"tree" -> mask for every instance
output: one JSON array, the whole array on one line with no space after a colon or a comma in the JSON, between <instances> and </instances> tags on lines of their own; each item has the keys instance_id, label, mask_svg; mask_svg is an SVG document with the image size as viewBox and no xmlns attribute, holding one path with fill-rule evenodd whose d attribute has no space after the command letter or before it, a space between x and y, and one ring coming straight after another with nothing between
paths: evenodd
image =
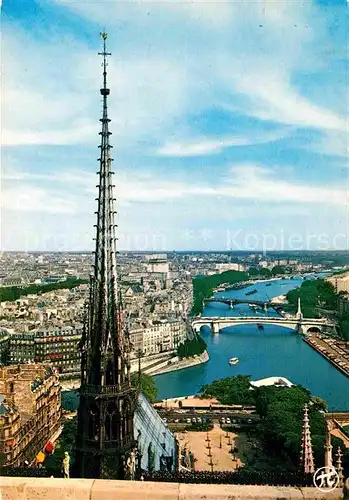
<instances>
[{"instance_id":1,"label":"tree","mask_svg":"<svg viewBox=\"0 0 349 500\"><path fill-rule=\"evenodd\" d=\"M267 416L268 410L269 405L277 400L277 393L276 395L278 389L275 387L267 387L263 386L255 389L254 393L256 405L256 413L260 416L261 420Z\"/></svg>"},{"instance_id":2,"label":"tree","mask_svg":"<svg viewBox=\"0 0 349 500\"><path fill-rule=\"evenodd\" d=\"M77 430L77 416L72 419L66 420L60 437L59 438L55 448L53 454L46 458L44 464L45 469L52 475L55 477L60 477L62 468L62 461L64 457L64 453L67 451L71 458L70 467L73 468L73 459L74 461L73 448L75 443Z\"/></svg>"},{"instance_id":3,"label":"tree","mask_svg":"<svg viewBox=\"0 0 349 500\"><path fill-rule=\"evenodd\" d=\"M259 271L259 275L265 277L270 277L272 273L271 272L268 268L260 268Z\"/></svg>"},{"instance_id":4,"label":"tree","mask_svg":"<svg viewBox=\"0 0 349 500\"><path fill-rule=\"evenodd\" d=\"M79 406L79 392L77 391L69 390L71 391L66 391L62 392L62 398L61 396L62 402L62 406L64 410L67 410L72 412L77 410Z\"/></svg>"},{"instance_id":5,"label":"tree","mask_svg":"<svg viewBox=\"0 0 349 500\"><path fill-rule=\"evenodd\" d=\"M259 270L258 272L257 268L252 267L248 269L249 278L250 277L257 277L255 276L259 275Z\"/></svg>"},{"instance_id":6,"label":"tree","mask_svg":"<svg viewBox=\"0 0 349 500\"><path fill-rule=\"evenodd\" d=\"M203 397L215 397L223 404L234 404L238 405L249 404L254 404L254 398L253 391L250 390L250 376L238 375L233 377L214 381L210 384L204 386L200 391Z\"/></svg>"},{"instance_id":7,"label":"tree","mask_svg":"<svg viewBox=\"0 0 349 500\"><path fill-rule=\"evenodd\" d=\"M207 349L207 345L203 338L199 334L195 334L192 339L187 339L182 343L179 344L177 348L177 354L180 359L192 357L196 355L200 355Z\"/></svg>"},{"instance_id":8,"label":"tree","mask_svg":"<svg viewBox=\"0 0 349 500\"><path fill-rule=\"evenodd\" d=\"M289 304L286 308L289 311L295 313L298 305L298 298L300 298L302 306L302 310L304 317L319 317L319 309L335 310L337 306L337 296L334 288L331 283L327 282L322 279L318 279L316 280L308 280L303 282L300 288L298 288L287 293L286 297Z\"/></svg>"},{"instance_id":9,"label":"tree","mask_svg":"<svg viewBox=\"0 0 349 500\"><path fill-rule=\"evenodd\" d=\"M274 276L282 274L285 274L286 270L287 269L283 266L277 265L273 267L271 271L271 274Z\"/></svg>"},{"instance_id":10,"label":"tree","mask_svg":"<svg viewBox=\"0 0 349 500\"><path fill-rule=\"evenodd\" d=\"M323 399L317 396L312 396L311 399L312 404L313 402L313 406L316 410L323 411L327 411L328 405L327 407L327 402Z\"/></svg>"},{"instance_id":11,"label":"tree","mask_svg":"<svg viewBox=\"0 0 349 500\"><path fill-rule=\"evenodd\" d=\"M140 381L140 389L147 398L151 403L155 401L157 396L157 390L154 379L152 376L142 373L141 372ZM133 387L139 387L139 377L138 373L131 373L131 383Z\"/></svg>"},{"instance_id":12,"label":"tree","mask_svg":"<svg viewBox=\"0 0 349 500\"><path fill-rule=\"evenodd\" d=\"M22 296L30 294L39 294L48 292L59 289L70 289L80 285L81 284L86 284L89 282L86 280L74 278L69 278L64 281L47 284L35 285L37 284L30 285L26 287L0 287L0 302L5 301L14 301L18 299Z\"/></svg>"},{"instance_id":13,"label":"tree","mask_svg":"<svg viewBox=\"0 0 349 500\"><path fill-rule=\"evenodd\" d=\"M327 404L320 398L312 397L309 391L300 386L294 386L289 388L280 388L266 387L261 390L254 391L256 399L256 409L263 418L260 428L260 433L265 449L269 454L282 458L285 468L293 469L296 471L299 465L299 460L303 419L304 405L309 403L309 412L310 426L312 434L312 441L314 454L317 466L321 466L323 462L323 448L325 440L325 419L323 414L319 411L318 406L322 406Z\"/></svg>"},{"instance_id":14,"label":"tree","mask_svg":"<svg viewBox=\"0 0 349 500\"><path fill-rule=\"evenodd\" d=\"M342 314L339 319L339 326L342 336L344 340L349 341L349 314L347 313L343 314Z\"/></svg>"}]
</instances>

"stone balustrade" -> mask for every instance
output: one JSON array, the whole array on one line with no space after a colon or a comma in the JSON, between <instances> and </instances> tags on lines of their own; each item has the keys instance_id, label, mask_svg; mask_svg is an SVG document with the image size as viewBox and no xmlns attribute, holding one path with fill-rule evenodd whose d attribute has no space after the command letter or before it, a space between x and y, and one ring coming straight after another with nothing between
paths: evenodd
<instances>
[{"instance_id":1,"label":"stone balustrade","mask_svg":"<svg viewBox=\"0 0 349 500\"><path fill-rule=\"evenodd\" d=\"M340 487L331 492L322 492L315 488L303 488L242 485L187 484L150 482L76 479L31 478L17 477L0 477L0 500L141 500L233 500L343 500L343 491Z\"/></svg>"}]
</instances>

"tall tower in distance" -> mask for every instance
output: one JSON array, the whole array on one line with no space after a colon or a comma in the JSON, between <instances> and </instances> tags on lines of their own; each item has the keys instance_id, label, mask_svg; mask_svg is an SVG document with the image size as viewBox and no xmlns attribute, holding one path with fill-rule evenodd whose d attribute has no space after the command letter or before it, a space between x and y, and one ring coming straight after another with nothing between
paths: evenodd
<instances>
[{"instance_id":1,"label":"tall tower in distance","mask_svg":"<svg viewBox=\"0 0 349 500\"><path fill-rule=\"evenodd\" d=\"M304 415L302 436L301 451L301 470L306 474L313 474L315 470L314 463L314 459L313 455L311 438L309 422L308 409L307 403L304 408Z\"/></svg>"},{"instance_id":2,"label":"tall tower in distance","mask_svg":"<svg viewBox=\"0 0 349 500\"><path fill-rule=\"evenodd\" d=\"M107 56L112 55L106 51L107 34L102 32L103 52L99 53L103 58L103 85L100 90L103 100L102 124L99 165L98 201L94 261L90 282L90 290L84 330L80 346L82 354L80 400L78 412L78 424L75 453L75 469L77 477L88 478L102 478L125 479L125 464L135 448L134 431L134 415L138 393L131 387L130 376L130 343L118 284L116 262L116 240L114 216L115 216L112 177L114 173L111 169L112 164L109 125L107 102L110 91L107 87Z\"/></svg>"}]
</instances>

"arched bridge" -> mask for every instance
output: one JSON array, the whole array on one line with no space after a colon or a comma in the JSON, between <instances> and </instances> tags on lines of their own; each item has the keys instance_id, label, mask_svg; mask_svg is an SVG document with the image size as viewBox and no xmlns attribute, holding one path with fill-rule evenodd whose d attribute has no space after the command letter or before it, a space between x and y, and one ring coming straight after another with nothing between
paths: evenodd
<instances>
[{"instance_id":1,"label":"arched bridge","mask_svg":"<svg viewBox=\"0 0 349 500\"><path fill-rule=\"evenodd\" d=\"M215 302L227 304L231 309L234 305L241 304L247 304L259 306L264 308L265 310L270 307L275 308L282 308L282 304L278 302L269 301L253 300L249 300L248 298L240 299L236 299L221 297L214 298L208 298L204 299L204 303L211 303Z\"/></svg>"},{"instance_id":2,"label":"arched bridge","mask_svg":"<svg viewBox=\"0 0 349 500\"><path fill-rule=\"evenodd\" d=\"M330 320L324 319L300 318L295 316L286 318L282 317L255 316L247 317L243 317L203 317L197 318L192 321L192 327L198 333L203 326L208 326L214 334L218 334L220 330L224 328L246 324L266 324L277 325L296 330L300 333L307 334L310 329L317 328L320 332L325 328L333 328L334 324Z\"/></svg>"}]
</instances>

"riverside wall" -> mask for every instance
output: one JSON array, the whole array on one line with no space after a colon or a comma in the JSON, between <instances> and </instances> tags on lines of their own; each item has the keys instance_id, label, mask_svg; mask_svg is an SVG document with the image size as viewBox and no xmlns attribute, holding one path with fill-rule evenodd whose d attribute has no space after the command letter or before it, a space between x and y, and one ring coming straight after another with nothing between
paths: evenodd
<instances>
[{"instance_id":1,"label":"riverside wall","mask_svg":"<svg viewBox=\"0 0 349 500\"><path fill-rule=\"evenodd\" d=\"M310 346L321 355L329 362L345 375L349 378L349 373L346 369L342 367L332 359L320 350L318 346L315 342L311 342L307 337L302 337L304 342L308 344Z\"/></svg>"},{"instance_id":2,"label":"riverside wall","mask_svg":"<svg viewBox=\"0 0 349 500\"><path fill-rule=\"evenodd\" d=\"M154 367L154 371L147 371L148 374L153 375L158 375L166 373L183 369L194 366L207 362L209 359L209 353L205 350L202 354L197 356L180 360L178 357L172 358L170 365L166 364L159 367Z\"/></svg>"}]
</instances>

